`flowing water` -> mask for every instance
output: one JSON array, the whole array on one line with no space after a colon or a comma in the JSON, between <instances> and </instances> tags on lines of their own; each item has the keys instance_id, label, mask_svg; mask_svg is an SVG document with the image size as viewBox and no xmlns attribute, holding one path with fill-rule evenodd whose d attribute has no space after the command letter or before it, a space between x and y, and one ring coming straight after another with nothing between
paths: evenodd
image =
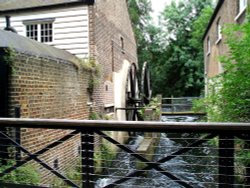
<instances>
[{"instance_id":1,"label":"flowing water","mask_svg":"<svg viewBox=\"0 0 250 188\"><path fill-rule=\"evenodd\" d=\"M205 145L196 151L192 151L188 152L185 156L176 157L162 164L160 167L169 172L173 174L178 174L178 178L184 181L193 182L189 184L194 187L201 188L211 188L217 187L212 183L215 182L215 177L211 174L216 174L216 168L212 168L217 165L217 161L211 157L209 158L199 158L194 157L190 158L190 156L202 156L206 155L215 156L214 152L210 148ZM98 180L95 187L99 188L103 187L113 182L118 179L116 177L124 176L127 174L136 170L136 159L129 154L125 152L121 152L117 157L116 161L112 165L112 169L108 169L106 173L107 177ZM134 178L116 187L122 188L133 187L146 187L153 188L151 187L164 188L182 188L182 186L160 173L155 170L150 170L145 176L141 177ZM158 146L157 147L153 161L157 161L167 156L176 151L180 148L188 144L188 142L184 140L174 139L180 137L190 138L197 137L197 135L183 134L171 134L161 133ZM163 117L161 121L197 121L200 117L186 117L178 116L174 117L173 116L169 117ZM138 136L128 144L131 149L136 149L139 145L142 139L143 141L143 136ZM200 160L203 165L202 170L200 166L190 164L195 163ZM114 170L116 169L123 169L121 170ZM203 173L200 172L205 172L205 176ZM210 184L206 182L212 182Z\"/></svg>"}]
</instances>

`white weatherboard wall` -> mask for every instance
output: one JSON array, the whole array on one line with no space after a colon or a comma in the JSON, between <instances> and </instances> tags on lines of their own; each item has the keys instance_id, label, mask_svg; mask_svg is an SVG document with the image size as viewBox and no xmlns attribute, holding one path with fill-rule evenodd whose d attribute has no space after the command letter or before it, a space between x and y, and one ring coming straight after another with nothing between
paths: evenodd
<instances>
[{"instance_id":1,"label":"white weatherboard wall","mask_svg":"<svg viewBox=\"0 0 250 188\"><path fill-rule=\"evenodd\" d=\"M11 26L15 28L19 35L26 36L26 28L22 21L41 19L45 19L52 18L56 20L53 23L53 42L46 43L60 49L66 50L75 55L81 58L87 58L89 55L89 25L88 6L77 6L79 7L47 10L31 12L29 11L11 15ZM0 29L4 29L6 25L5 17L0 17Z\"/></svg>"}]
</instances>

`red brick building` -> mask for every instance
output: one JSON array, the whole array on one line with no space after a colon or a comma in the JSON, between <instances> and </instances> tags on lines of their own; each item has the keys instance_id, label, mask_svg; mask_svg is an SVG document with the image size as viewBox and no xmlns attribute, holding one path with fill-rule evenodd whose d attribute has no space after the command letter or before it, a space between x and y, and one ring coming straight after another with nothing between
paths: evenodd
<instances>
[{"instance_id":1,"label":"red brick building","mask_svg":"<svg viewBox=\"0 0 250 188\"><path fill-rule=\"evenodd\" d=\"M128 67L132 63L137 63L136 44L129 17L126 0L95 0L62 0L40 1L35 0L15 1L2 0L0 8L0 29L13 30L18 34L0 30L0 51L1 55L0 62L0 117L15 117L17 111L21 118L49 118L72 119L88 119L92 108L99 113L112 113L116 107L124 107L126 79ZM54 141L63 137L69 131L57 130L44 130L22 129L14 131L21 132L18 139L20 143L32 153L44 147ZM79 153L79 134L41 157L50 165L63 171ZM89 82L92 72L85 63L91 60L100 66L99 84L95 87L93 93L89 91ZM124 120L125 112L120 112L113 116L120 120ZM50 174L45 173L44 183L51 181ZM5 16L10 16L10 29L6 24Z\"/></svg>"},{"instance_id":2,"label":"red brick building","mask_svg":"<svg viewBox=\"0 0 250 188\"><path fill-rule=\"evenodd\" d=\"M122 107L123 102L120 101L120 93L125 91L114 87L115 83L121 83L120 77L124 77L121 72L124 62L133 63L137 63L136 45L127 8L127 4L126 0L110 0L106 1L100 0L62 0L40 1L33 0L19 1L12 1L2 0L0 10L0 29L4 29L6 25L5 15L11 16L11 26L16 30L18 34L69 52L74 55L82 59L93 59L97 64L101 65L101 76L99 85L95 88L93 104L96 110L102 113L114 111L114 107ZM121 85L125 88L125 82ZM118 119L122 119L117 116ZM123 69L128 69L124 67Z\"/></svg>"}]
</instances>

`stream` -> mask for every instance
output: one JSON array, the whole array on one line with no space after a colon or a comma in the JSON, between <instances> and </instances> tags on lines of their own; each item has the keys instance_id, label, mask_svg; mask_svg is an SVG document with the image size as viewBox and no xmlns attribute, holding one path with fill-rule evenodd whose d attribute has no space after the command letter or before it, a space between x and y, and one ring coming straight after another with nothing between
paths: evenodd
<instances>
[{"instance_id":1,"label":"stream","mask_svg":"<svg viewBox=\"0 0 250 188\"><path fill-rule=\"evenodd\" d=\"M182 156L175 157L159 166L174 175L178 176L181 180L189 182L190 185L196 188L214 188L218 186L213 182L216 182L216 177L212 174L217 174L217 168L215 168L217 161L212 156L216 156L216 151L214 151L207 145L203 144L199 149L192 150ZM129 154L122 151L117 155L117 159L112 163L111 168L108 168L105 173L106 177L98 179L96 183L96 188L100 188L108 185L123 176L127 174L136 170L136 159ZM181 134L172 134L161 133L158 146L156 147L155 154L152 161L157 161L167 156L193 141L195 137L196 138L201 135L189 134L185 133ZM115 186L121 188L134 187L132 188L146 187L150 188L154 187L159 188L182 188L184 187L175 182L164 175L160 173L155 170L150 170L146 175L134 178L122 184ZM166 117L162 117L163 122L172 121L190 122L197 121L200 117L190 117L176 116ZM130 141L129 144L130 149L136 149L139 145L143 139L143 136L138 136ZM203 165L192 165L197 163L197 160L199 160L199 164ZM210 156L212 157L200 157L198 156ZM183 139L176 139L178 138L185 138Z\"/></svg>"}]
</instances>

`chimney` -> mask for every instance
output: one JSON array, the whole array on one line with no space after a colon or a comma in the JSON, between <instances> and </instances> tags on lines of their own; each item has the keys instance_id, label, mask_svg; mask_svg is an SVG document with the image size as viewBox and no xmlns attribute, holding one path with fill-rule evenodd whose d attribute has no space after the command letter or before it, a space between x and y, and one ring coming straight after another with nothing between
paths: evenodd
<instances>
[{"instance_id":1,"label":"chimney","mask_svg":"<svg viewBox=\"0 0 250 188\"><path fill-rule=\"evenodd\" d=\"M9 31L16 33L18 32L12 27L11 26L10 20L10 16L5 16L6 20L6 28L5 26L4 30Z\"/></svg>"}]
</instances>

